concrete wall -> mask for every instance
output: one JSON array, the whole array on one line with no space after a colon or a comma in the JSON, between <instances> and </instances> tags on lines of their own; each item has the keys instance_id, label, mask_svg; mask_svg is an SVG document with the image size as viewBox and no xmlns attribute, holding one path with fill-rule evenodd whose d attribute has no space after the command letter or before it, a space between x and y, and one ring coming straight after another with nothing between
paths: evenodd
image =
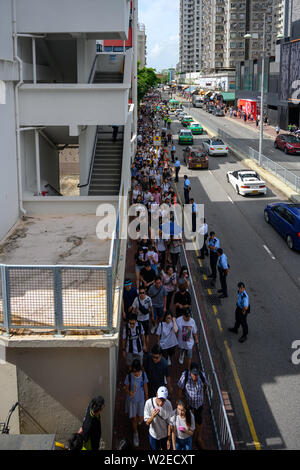
<instances>
[{"instance_id":1,"label":"concrete wall","mask_svg":"<svg viewBox=\"0 0 300 470\"><path fill-rule=\"evenodd\" d=\"M78 83L88 83L89 78L93 64L96 54L96 40L77 39L77 67Z\"/></svg>"},{"instance_id":2,"label":"concrete wall","mask_svg":"<svg viewBox=\"0 0 300 470\"><path fill-rule=\"evenodd\" d=\"M11 0L1 0L0 9L0 29L1 33L0 48L0 60L6 60L13 61L13 50L12 31L11 12L12 14L11 5Z\"/></svg>"},{"instance_id":3,"label":"concrete wall","mask_svg":"<svg viewBox=\"0 0 300 470\"><path fill-rule=\"evenodd\" d=\"M0 148L0 218L1 222L0 227L0 239L4 237L17 220L19 215L18 204L17 166L16 155L15 121L14 104L14 95L13 84L10 82L5 82L5 104L0 104L0 127L1 131Z\"/></svg>"},{"instance_id":4,"label":"concrete wall","mask_svg":"<svg viewBox=\"0 0 300 470\"><path fill-rule=\"evenodd\" d=\"M6 377L8 367L16 367L17 387L17 394L20 405L20 433L27 434L55 433L57 438L65 443L72 433L78 430L82 422L87 405L93 397L100 395L104 397L106 404L102 417L102 436L106 448L110 448L112 437L112 422L115 392L111 395L111 387L115 388L116 380L116 348L99 348L99 340L95 339L93 344L88 347L57 347L7 348L6 360L9 365L0 364L0 383ZM1 406L4 410L10 406L12 399L7 394ZM16 393L16 381L10 384L10 392L13 397Z\"/></svg>"},{"instance_id":5,"label":"concrete wall","mask_svg":"<svg viewBox=\"0 0 300 470\"><path fill-rule=\"evenodd\" d=\"M86 130L80 134L79 139L79 164L80 180L80 184L86 184L88 179L89 172L91 161L93 148L94 144L96 129L97 126L87 126ZM80 193L82 197L88 194L88 186L80 188Z\"/></svg>"},{"instance_id":6,"label":"concrete wall","mask_svg":"<svg viewBox=\"0 0 300 470\"><path fill-rule=\"evenodd\" d=\"M129 0L90 0L85 0L83 9L83 4L81 0L47 0L16 0L17 8L17 28L18 32L29 33L58 33L62 32L69 33L99 33L95 39L102 39L101 33L110 33L112 39L127 39L129 20Z\"/></svg>"}]
</instances>

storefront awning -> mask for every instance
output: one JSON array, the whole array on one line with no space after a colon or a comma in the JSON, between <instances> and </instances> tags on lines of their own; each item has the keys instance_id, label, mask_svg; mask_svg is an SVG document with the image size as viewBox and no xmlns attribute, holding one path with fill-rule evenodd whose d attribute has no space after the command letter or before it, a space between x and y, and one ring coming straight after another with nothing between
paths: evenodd
<instances>
[{"instance_id":1,"label":"storefront awning","mask_svg":"<svg viewBox=\"0 0 300 470\"><path fill-rule=\"evenodd\" d=\"M233 92L224 92L222 93L223 99L223 101L234 101L235 99L235 93Z\"/></svg>"}]
</instances>

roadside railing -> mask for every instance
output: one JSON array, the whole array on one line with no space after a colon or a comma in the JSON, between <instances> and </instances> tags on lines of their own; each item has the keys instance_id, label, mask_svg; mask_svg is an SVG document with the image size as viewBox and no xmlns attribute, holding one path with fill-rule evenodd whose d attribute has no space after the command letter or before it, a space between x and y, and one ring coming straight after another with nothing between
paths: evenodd
<instances>
[{"instance_id":1,"label":"roadside railing","mask_svg":"<svg viewBox=\"0 0 300 470\"><path fill-rule=\"evenodd\" d=\"M203 322L200 308L198 302L194 286L192 277L190 277L191 288L190 292L192 299L192 303L191 307L193 319L195 320L197 326L199 337L199 343L198 350L200 362L208 383L207 394L211 416L213 424L218 447L219 450L235 450L235 446L229 422L226 411L222 393L212 357ZM190 271L188 260L183 246L180 256L180 264L187 266L189 271Z\"/></svg>"},{"instance_id":2,"label":"roadside railing","mask_svg":"<svg viewBox=\"0 0 300 470\"><path fill-rule=\"evenodd\" d=\"M273 174L279 179L296 191L298 193L300 193L300 177L291 171L269 158L262 154L261 159L261 167ZM246 145L242 147L238 144L237 140L232 138L229 134L218 128L218 134L231 148L239 153L243 153L247 157L253 160L257 163L259 163L259 152L250 147Z\"/></svg>"},{"instance_id":3,"label":"roadside railing","mask_svg":"<svg viewBox=\"0 0 300 470\"><path fill-rule=\"evenodd\" d=\"M300 193L300 177L291 171L287 169L281 165L267 157L263 155L261 157L261 166L273 174L279 179L292 188L298 193ZM248 157L258 162L259 162L259 153L251 147L248 147L249 152Z\"/></svg>"}]
</instances>

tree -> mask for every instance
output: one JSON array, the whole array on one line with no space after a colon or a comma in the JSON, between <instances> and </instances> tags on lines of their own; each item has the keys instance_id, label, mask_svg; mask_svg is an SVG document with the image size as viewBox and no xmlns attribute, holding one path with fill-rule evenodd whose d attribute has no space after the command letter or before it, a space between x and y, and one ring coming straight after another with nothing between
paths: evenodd
<instances>
[{"instance_id":1,"label":"tree","mask_svg":"<svg viewBox=\"0 0 300 470\"><path fill-rule=\"evenodd\" d=\"M159 78L157 77L155 69L151 68L144 67L140 69L138 67L137 75L138 97L138 103L140 102L149 89L155 86L159 83Z\"/></svg>"}]
</instances>

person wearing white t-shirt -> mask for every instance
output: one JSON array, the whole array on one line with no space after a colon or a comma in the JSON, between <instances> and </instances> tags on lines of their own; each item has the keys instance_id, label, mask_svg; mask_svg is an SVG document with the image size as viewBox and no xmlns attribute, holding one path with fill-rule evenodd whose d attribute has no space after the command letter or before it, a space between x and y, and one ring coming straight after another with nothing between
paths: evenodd
<instances>
[{"instance_id":1,"label":"person wearing white t-shirt","mask_svg":"<svg viewBox=\"0 0 300 470\"><path fill-rule=\"evenodd\" d=\"M173 409L169 400L167 400L168 394L168 389L164 386L160 386L157 391L156 397L148 399L145 404L144 411L144 420L149 428L149 439L151 450L170 450L171 446L170 419Z\"/></svg>"},{"instance_id":2,"label":"person wearing white t-shirt","mask_svg":"<svg viewBox=\"0 0 300 470\"><path fill-rule=\"evenodd\" d=\"M185 356L187 361L186 364L186 368L189 369L191 364L193 348L194 344L198 345L197 327L195 321L191 317L191 313L190 309L186 309L182 316L178 317L176 321L178 329L178 336L177 334L178 341L178 345L180 350L179 363L183 364Z\"/></svg>"},{"instance_id":3,"label":"person wearing white t-shirt","mask_svg":"<svg viewBox=\"0 0 300 470\"><path fill-rule=\"evenodd\" d=\"M195 418L188 405L185 401L180 399L176 402L177 407L172 413L170 420L171 429L172 437L172 442L173 450L192 450L192 440L195 429Z\"/></svg>"},{"instance_id":4,"label":"person wearing white t-shirt","mask_svg":"<svg viewBox=\"0 0 300 470\"><path fill-rule=\"evenodd\" d=\"M178 341L176 335L178 330L176 320L170 312L166 312L163 321L159 325L157 329L156 334L158 338L158 341L162 350L162 354L168 362L169 367L171 364L171 359L175 352L176 346L178 345Z\"/></svg>"}]
</instances>

